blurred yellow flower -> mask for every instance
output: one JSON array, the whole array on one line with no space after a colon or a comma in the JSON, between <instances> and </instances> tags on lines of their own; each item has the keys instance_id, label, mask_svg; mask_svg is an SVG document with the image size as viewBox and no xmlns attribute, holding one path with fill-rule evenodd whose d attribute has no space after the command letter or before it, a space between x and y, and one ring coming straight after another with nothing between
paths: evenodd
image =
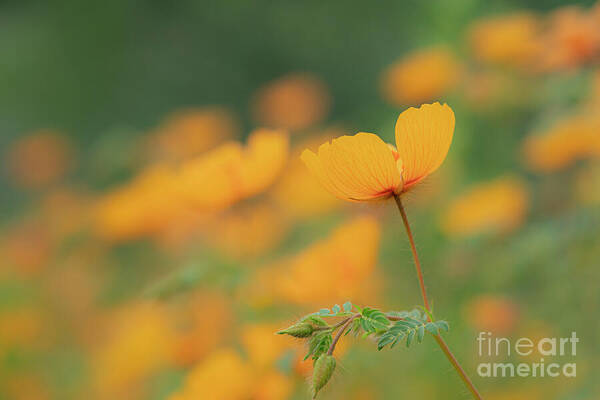
<instances>
[{"instance_id":1,"label":"blurred yellow flower","mask_svg":"<svg viewBox=\"0 0 600 400\"><path fill-rule=\"evenodd\" d=\"M255 195L263 191L275 181L286 163L288 154L288 137L279 131L257 130L248 138L248 145L244 149L238 142L228 142L198 158L187 161L178 168L167 165L156 165L148 168L131 182L101 198L98 202L95 212L95 230L103 237L116 240L126 240L160 233L172 225L188 219L192 215L196 218L206 216L229 207L236 202Z\"/></svg>"},{"instance_id":2,"label":"blurred yellow flower","mask_svg":"<svg viewBox=\"0 0 600 400\"><path fill-rule=\"evenodd\" d=\"M73 151L69 142L65 136L52 131L38 131L19 139L10 145L5 156L6 166L10 179L19 187L27 189L40 189L57 182L64 176L73 163Z\"/></svg>"},{"instance_id":3,"label":"blurred yellow flower","mask_svg":"<svg viewBox=\"0 0 600 400\"><path fill-rule=\"evenodd\" d=\"M282 171L288 158L288 149L289 143L287 135L281 132L264 129L258 129L249 136L246 149L236 142L230 142L222 145L201 157L189 161L182 165L180 184L184 195L191 204L192 208L201 211L213 211L225 208L240 200L253 196L263 191L272 184Z\"/></svg>"},{"instance_id":4,"label":"blurred yellow flower","mask_svg":"<svg viewBox=\"0 0 600 400\"><path fill-rule=\"evenodd\" d=\"M160 230L183 211L177 174L175 170L165 165L159 165L148 168L131 182L120 188L100 198L95 208L94 217L94 229L101 237L113 240L126 240L152 234Z\"/></svg>"},{"instance_id":5,"label":"blurred yellow flower","mask_svg":"<svg viewBox=\"0 0 600 400\"><path fill-rule=\"evenodd\" d=\"M93 345L92 364L92 383L95 393L104 394L106 398L117 398L121 396L127 397L127 393L130 387L140 387L140 381L167 365L171 359L172 347L175 338L169 323L169 318L164 308L158 304L148 302L128 304L117 310L98 327L100 342Z\"/></svg>"},{"instance_id":6,"label":"blurred yellow flower","mask_svg":"<svg viewBox=\"0 0 600 400\"><path fill-rule=\"evenodd\" d=\"M293 344L289 341L277 340L273 340L273 333L281 329L281 326L274 324L266 324L255 324L245 325L240 328L240 338L245 351L248 356L248 361L253 367L254 371L261 371L270 367L282 356L285 351L293 348Z\"/></svg>"},{"instance_id":7,"label":"blurred yellow flower","mask_svg":"<svg viewBox=\"0 0 600 400\"><path fill-rule=\"evenodd\" d=\"M216 350L193 369L186 378L182 389L169 397L169 400L243 400L248 399L248 395L251 391L255 382L253 369L232 349L227 348Z\"/></svg>"},{"instance_id":8,"label":"blurred yellow flower","mask_svg":"<svg viewBox=\"0 0 600 400\"><path fill-rule=\"evenodd\" d=\"M278 301L284 301L297 304L316 304L341 303L351 298L356 301L370 297L377 284L375 273L380 233L380 227L376 220L371 217L358 217L340 226L325 239L317 242L295 255L276 262L272 265L258 271L246 290L251 292L242 294L257 304L268 304Z\"/></svg>"},{"instance_id":9,"label":"blurred yellow flower","mask_svg":"<svg viewBox=\"0 0 600 400\"><path fill-rule=\"evenodd\" d=\"M259 383L254 390L250 397L253 400L284 400L288 399L294 387L294 384L291 378L276 371L271 371L260 378Z\"/></svg>"},{"instance_id":10,"label":"blurred yellow flower","mask_svg":"<svg viewBox=\"0 0 600 400\"><path fill-rule=\"evenodd\" d=\"M314 137L297 144L292 152L291 158L279 181L270 193L271 197L278 205L281 210L291 217L296 218L304 218L322 215L335 209L341 206L342 202L326 190L319 182L314 175L309 172L304 164L300 159L301 154L304 149L316 147L324 141L339 135L339 130L334 129L324 131L324 132Z\"/></svg>"},{"instance_id":11,"label":"blurred yellow flower","mask_svg":"<svg viewBox=\"0 0 600 400\"><path fill-rule=\"evenodd\" d=\"M437 103L423 105L419 108L410 108L401 113L396 124L396 148L383 142L378 136L370 133L359 133L353 136L343 136L321 145L316 154L309 150L303 152L301 158L325 188L340 199L355 201L363 201L384 199L405 192L437 169L445 159L451 143L456 119L452 110L447 104L441 105Z\"/></svg>"},{"instance_id":12,"label":"blurred yellow flower","mask_svg":"<svg viewBox=\"0 0 600 400\"><path fill-rule=\"evenodd\" d=\"M324 119L329 111L331 100L328 90L324 83L315 76L308 74L295 73L280 78L268 84L257 92L254 97L251 106L254 118L260 126L296 131L308 128Z\"/></svg>"},{"instance_id":13,"label":"blurred yellow flower","mask_svg":"<svg viewBox=\"0 0 600 400\"><path fill-rule=\"evenodd\" d=\"M541 172L551 172L568 166L578 160L600 155L600 120L597 116L577 115L561 120L544 133L530 135L525 141L523 147L523 154L525 162L530 169Z\"/></svg>"},{"instance_id":14,"label":"blurred yellow flower","mask_svg":"<svg viewBox=\"0 0 600 400\"><path fill-rule=\"evenodd\" d=\"M380 87L384 98L391 103L396 105L417 104L439 98L455 87L459 80L461 73L461 65L449 49L442 47L436 47L417 51L408 55L387 68L382 74Z\"/></svg>"},{"instance_id":15,"label":"blurred yellow flower","mask_svg":"<svg viewBox=\"0 0 600 400\"><path fill-rule=\"evenodd\" d=\"M181 110L169 115L148 139L147 147L150 158L155 161L179 161L198 156L222 141L238 136L239 132L238 123L229 111L220 107L206 107L202 108L194 108Z\"/></svg>"},{"instance_id":16,"label":"blurred yellow flower","mask_svg":"<svg viewBox=\"0 0 600 400\"><path fill-rule=\"evenodd\" d=\"M516 178L505 177L488 182L479 184L472 187L452 201L446 209L441 222L441 229L450 236L466 236L489 232L502 232L511 230L519 226L525 219L529 201L529 196L524 182Z\"/></svg>"},{"instance_id":17,"label":"blurred yellow flower","mask_svg":"<svg viewBox=\"0 0 600 400\"><path fill-rule=\"evenodd\" d=\"M468 37L472 50L477 58L486 63L503 65L515 67L531 67L536 60L541 48L540 38L541 24L536 16L528 13L519 13L483 19L474 23L469 29Z\"/></svg>"},{"instance_id":18,"label":"blurred yellow flower","mask_svg":"<svg viewBox=\"0 0 600 400\"><path fill-rule=\"evenodd\" d=\"M507 335L513 332L518 321L519 317L518 307L514 302L504 297L485 294L478 296L469 300L464 310L465 319L467 320L475 331L482 332L491 332L495 336Z\"/></svg>"}]
</instances>

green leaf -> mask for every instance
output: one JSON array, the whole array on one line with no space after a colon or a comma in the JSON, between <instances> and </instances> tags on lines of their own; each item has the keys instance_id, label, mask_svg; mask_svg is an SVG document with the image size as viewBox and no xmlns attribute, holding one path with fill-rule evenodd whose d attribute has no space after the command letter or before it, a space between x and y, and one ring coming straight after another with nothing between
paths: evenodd
<instances>
[{"instance_id":1,"label":"green leaf","mask_svg":"<svg viewBox=\"0 0 600 400\"><path fill-rule=\"evenodd\" d=\"M367 332L376 333L387 330L390 324L390 322L387 318L384 313L379 310L366 307L362 310L361 327Z\"/></svg>"},{"instance_id":2,"label":"green leaf","mask_svg":"<svg viewBox=\"0 0 600 400\"><path fill-rule=\"evenodd\" d=\"M406 311L391 311L386 314L392 317L405 318L409 316L408 312Z\"/></svg>"},{"instance_id":3,"label":"green leaf","mask_svg":"<svg viewBox=\"0 0 600 400\"><path fill-rule=\"evenodd\" d=\"M414 330L410 330L412 331L409 331L407 336L406 343L406 347L408 348L412 342L413 339L415 335L415 331Z\"/></svg>"},{"instance_id":4,"label":"green leaf","mask_svg":"<svg viewBox=\"0 0 600 400\"><path fill-rule=\"evenodd\" d=\"M309 314L311 315L306 316L301 319L302 322L310 322L318 326L326 326L328 325L325 320L323 320L319 315L313 314Z\"/></svg>"},{"instance_id":5,"label":"green leaf","mask_svg":"<svg viewBox=\"0 0 600 400\"><path fill-rule=\"evenodd\" d=\"M419 321L423 321L425 318L424 319L421 312L419 309L415 309L410 312L409 313L409 317Z\"/></svg>"},{"instance_id":6,"label":"green leaf","mask_svg":"<svg viewBox=\"0 0 600 400\"><path fill-rule=\"evenodd\" d=\"M448 331L448 323L445 321L430 322L426 320L427 316L423 313L418 316L424 320L418 320L413 317L417 317L416 313L407 313L405 319L396 321L382 334L378 337L378 350L383 349L386 345L392 348L399 342L406 339L406 346L409 347L414 342L415 338L418 343L422 342L426 332L436 335L441 330ZM399 315L402 312L394 312ZM388 315L392 315L390 312Z\"/></svg>"},{"instance_id":7,"label":"green leaf","mask_svg":"<svg viewBox=\"0 0 600 400\"><path fill-rule=\"evenodd\" d=\"M386 345L391 344L396 338L394 335L386 334L379 339L378 344L378 349L379 351L383 349Z\"/></svg>"},{"instance_id":8,"label":"green leaf","mask_svg":"<svg viewBox=\"0 0 600 400\"><path fill-rule=\"evenodd\" d=\"M435 322L436 325L439 330L442 331L448 332L449 330L449 325L446 321L442 320L440 320Z\"/></svg>"},{"instance_id":9,"label":"green leaf","mask_svg":"<svg viewBox=\"0 0 600 400\"><path fill-rule=\"evenodd\" d=\"M390 347L391 348L392 348L400 341L405 337L405 332L400 332L402 333L398 334L392 343Z\"/></svg>"},{"instance_id":10,"label":"green leaf","mask_svg":"<svg viewBox=\"0 0 600 400\"><path fill-rule=\"evenodd\" d=\"M362 318L356 318L352 323L352 328L347 331L352 331L353 334L357 335L359 332L361 328L361 322L360 322Z\"/></svg>"},{"instance_id":11,"label":"green leaf","mask_svg":"<svg viewBox=\"0 0 600 400\"><path fill-rule=\"evenodd\" d=\"M422 325L417 328L417 339L419 343L422 343L425 333L425 327L426 326Z\"/></svg>"},{"instance_id":12,"label":"green leaf","mask_svg":"<svg viewBox=\"0 0 600 400\"><path fill-rule=\"evenodd\" d=\"M309 341L309 349L304 359L305 360L312 356L313 359L317 359L323 353L327 352L333 340L330 330L326 330L318 333L311 337Z\"/></svg>"},{"instance_id":13,"label":"green leaf","mask_svg":"<svg viewBox=\"0 0 600 400\"><path fill-rule=\"evenodd\" d=\"M430 332L430 333L435 335L439 334L439 330L436 323L430 322L425 325L425 329Z\"/></svg>"}]
</instances>

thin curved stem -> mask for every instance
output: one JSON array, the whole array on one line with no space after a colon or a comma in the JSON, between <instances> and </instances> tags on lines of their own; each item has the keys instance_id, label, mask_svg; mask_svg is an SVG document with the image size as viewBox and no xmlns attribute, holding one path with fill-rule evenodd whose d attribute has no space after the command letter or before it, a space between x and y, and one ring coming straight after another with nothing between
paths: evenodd
<instances>
[{"instance_id":1,"label":"thin curved stem","mask_svg":"<svg viewBox=\"0 0 600 400\"><path fill-rule=\"evenodd\" d=\"M420 262L414 241L412 233L404 207L399 196L395 194L394 198L400 212L407 235L409 240L412 253L419 282L422 297L425 309L431 314L431 309L429 303ZM433 335L437 343L461 378L473 396L474 399L481 400L483 399L468 376L441 336L439 335ZM430 320L429 315L427 320Z\"/></svg>"},{"instance_id":2,"label":"thin curved stem","mask_svg":"<svg viewBox=\"0 0 600 400\"><path fill-rule=\"evenodd\" d=\"M352 322L355 319L360 316L360 314L356 314L344 321L342 321L343 323L342 327L337 333L331 344L330 349L329 347L327 354L331 356L337 344L344 332L347 328Z\"/></svg>"},{"instance_id":3,"label":"thin curved stem","mask_svg":"<svg viewBox=\"0 0 600 400\"><path fill-rule=\"evenodd\" d=\"M419 282L421 293L423 299L424 305L427 310L431 312L431 311L427 295L422 271L420 262L414 241L411 228L410 227L407 216L400 198L401 197L395 194L394 198L400 212L407 235L409 240L412 253Z\"/></svg>"}]
</instances>

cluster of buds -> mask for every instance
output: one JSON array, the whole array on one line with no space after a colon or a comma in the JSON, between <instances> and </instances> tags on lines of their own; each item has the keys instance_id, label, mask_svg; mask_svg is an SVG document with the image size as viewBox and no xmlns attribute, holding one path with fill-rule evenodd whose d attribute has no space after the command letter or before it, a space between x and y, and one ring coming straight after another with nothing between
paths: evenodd
<instances>
[{"instance_id":1,"label":"cluster of buds","mask_svg":"<svg viewBox=\"0 0 600 400\"><path fill-rule=\"evenodd\" d=\"M276 333L281 334L286 334L298 338L308 338L312 336L316 329L310 322L304 322L300 322Z\"/></svg>"},{"instance_id":2,"label":"cluster of buds","mask_svg":"<svg viewBox=\"0 0 600 400\"><path fill-rule=\"evenodd\" d=\"M337 304L330 309L326 308L301 318L299 322L277 333L307 340L308 350L305 360L311 357L314 361L312 381L312 394L314 399L319 391L326 385L331 378L336 368L336 359L332 356L338 342L344 334L353 333L358 336L361 332L363 337L371 337L376 340L378 350L388 347L393 348L397 343L404 342L408 348L414 342L421 343L427 332L441 341L440 332L449 330L448 322L441 320L436 320L430 311L426 309L415 309L411 311L392 311L385 313L375 308L369 307L360 307L347 302L341 307ZM336 323L330 326L323 318L336 318Z\"/></svg>"},{"instance_id":3,"label":"cluster of buds","mask_svg":"<svg viewBox=\"0 0 600 400\"><path fill-rule=\"evenodd\" d=\"M331 354L335 346L332 336L333 331L338 327L329 326L322 318L315 316L310 316L303 319L297 323L276 333L308 340L309 352L305 359L312 355L314 362L312 381L312 396L314 400L319 392L328 382L332 376L336 366L336 360Z\"/></svg>"},{"instance_id":4,"label":"cluster of buds","mask_svg":"<svg viewBox=\"0 0 600 400\"><path fill-rule=\"evenodd\" d=\"M328 354L321 354L314 364L312 380L312 393L313 399L315 399L319 390L325 386L332 376L336 366L336 359L332 355Z\"/></svg>"}]
</instances>

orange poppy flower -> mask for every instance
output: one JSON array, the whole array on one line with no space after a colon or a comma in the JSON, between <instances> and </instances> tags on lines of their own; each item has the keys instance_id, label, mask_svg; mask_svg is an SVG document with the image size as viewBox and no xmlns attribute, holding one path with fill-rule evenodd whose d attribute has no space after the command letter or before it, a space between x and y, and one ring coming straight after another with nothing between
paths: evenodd
<instances>
[{"instance_id":1,"label":"orange poppy flower","mask_svg":"<svg viewBox=\"0 0 600 400\"><path fill-rule=\"evenodd\" d=\"M409 105L431 100L443 95L455 87L461 76L461 66L455 55L449 50L443 47L435 47L414 52L396 62L387 68L382 75L381 82L381 91L386 100L393 104L400 105Z\"/></svg>"},{"instance_id":2,"label":"orange poppy flower","mask_svg":"<svg viewBox=\"0 0 600 400\"><path fill-rule=\"evenodd\" d=\"M445 159L451 143L456 119L452 110L447 104L441 105L437 102L433 104L425 104L418 108L410 108L401 113L397 121L395 131L397 147L387 144L375 134L362 132L352 136L343 136L321 145L316 153L306 149L300 157L326 189L339 198L352 201L364 201L384 199L407 191L437 169Z\"/></svg>"}]
</instances>

